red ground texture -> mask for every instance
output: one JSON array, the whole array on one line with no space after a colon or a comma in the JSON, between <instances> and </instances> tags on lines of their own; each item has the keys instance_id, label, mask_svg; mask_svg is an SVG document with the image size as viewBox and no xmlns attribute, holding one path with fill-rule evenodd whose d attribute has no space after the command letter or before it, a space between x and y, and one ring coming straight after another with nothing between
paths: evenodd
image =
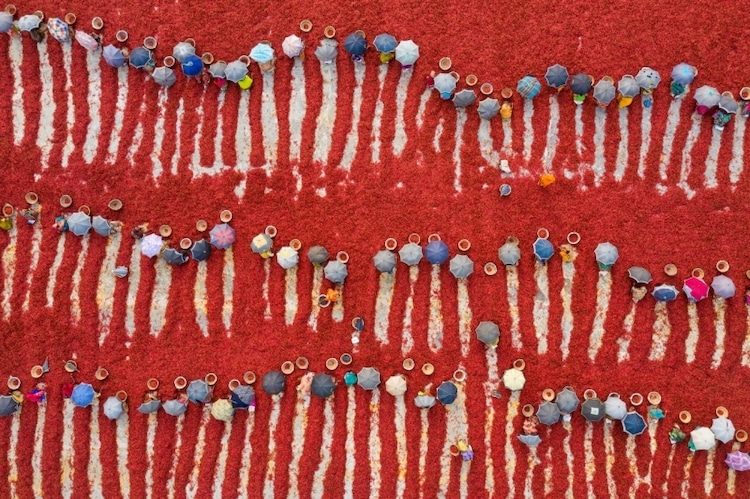
<instances>
[{"instance_id":1,"label":"red ground texture","mask_svg":"<svg viewBox=\"0 0 750 499\"><path fill-rule=\"evenodd\" d=\"M454 251L459 238L470 238L477 271L467 280L475 325L483 319L499 322L502 333L498 351L500 370L524 357L528 381L520 403L537 403L545 387L595 388L600 394L660 391L667 415L657 432L658 450L651 464L647 435L637 437L640 475L651 469L652 492L645 486L635 489L639 497L657 493L667 476L668 431L681 409L691 410L694 423L708 425L717 406L725 405L738 428L750 425L746 386L747 368L739 366L748 313L740 296L729 301L725 360L718 370L709 369L715 341L711 300L698 303L701 333L696 362L685 364L683 344L688 332L685 296L668 306L672 332L664 362L648 362L654 315L650 296L639 304L630 361L618 365L616 341L631 303L627 267L638 264L652 270L657 280L680 286L690 269L701 266L711 278L716 260L727 259L741 296L747 267L748 176L743 174L733 191L729 186L732 123L727 128L719 158L718 189L699 188L690 201L673 183L664 196L654 190L669 99L667 81L672 65L685 60L699 68L698 82L734 92L750 83L750 55L743 45L750 37L739 3L697 2L516 2L271 2L263 0L247 6L210 2L18 3L20 15L40 9L49 17L75 12L82 27L96 14L105 19L105 44L119 28L129 31L131 47L148 35L157 35L159 59L178 41L193 36L201 50L230 61L266 38L277 48L305 17L313 21L305 63L308 107L299 168L306 184L296 200L289 161L288 101L291 61L279 59L276 71L276 97L279 119L279 165L269 179L261 169L250 170L245 198L232 194L240 175L230 171L217 177L192 179L188 166L201 87L181 77L169 93L163 160L175 151L173 121L180 96L186 100L182 134L185 145L177 176L165 173L156 184L150 177L153 126L148 126L133 168L125 158L129 140L122 141L116 165L103 166L117 97L117 73L102 65L102 132L96 159L87 166L81 152L88 121L85 51L76 44L73 49L76 149L66 170L57 161L65 139L65 90L56 80L55 145L49 170L41 171L36 140L41 89L37 51L27 35L23 41L24 106L27 126L23 145L13 146L8 43L0 42L0 157L4 158L0 201L22 206L25 192L37 191L44 206L44 238L39 264L31 282L32 310L22 313L33 230L20 225L11 319L0 322L1 376L18 375L30 387L29 367L49 357L53 369L46 377L50 390L44 438L44 495L58 497L62 418L61 384L69 379L62 369L65 359L78 355L81 381L92 381L96 366L106 366L112 374L101 389L104 397L124 388L137 400L152 375L167 386L177 374L193 379L214 371L221 378L217 396L227 395L226 381L251 369L261 374L303 354L311 360L311 370L323 370L325 359L351 350L349 322L357 314L369 322L353 367L377 366L386 377L401 370L401 316L409 290L406 268L399 263L387 346L377 343L371 332L379 277L370 260L388 236L405 243L409 233L439 233ZM595 189L591 173L541 189L534 178L512 180L513 195L500 200L496 190L501 181L495 169L484 169L476 137L479 120L472 109L464 131L462 193L454 194L451 153L455 124L454 107L431 98L421 131L414 124L423 79L442 56L450 56L461 75L473 73L498 88L512 85L527 72L540 76L555 61L596 76L634 74L645 64L660 70L665 83L655 93L652 139L644 180L637 177L641 109L637 101L630 111L630 163L620 184L608 177ZM46 281L58 241L51 224L61 193L105 215L108 199L119 196L126 206L118 216L128 229L141 222L170 223L177 237L196 237L196 219L216 220L221 209L232 209L238 238L231 338L221 325L221 252L215 252L208 264L210 337L204 339L195 323L192 303L195 262L174 269L165 329L159 338L150 337L148 315L155 271L144 257L133 346L125 347L126 280L117 281L112 333L99 349L96 285L107 240L92 235L81 286L82 320L77 326L69 320L71 281L81 241L69 235L52 308L45 308ZM327 24L335 25L340 36L362 28L370 38L383 30L417 42L421 51L405 107L408 142L402 157L393 157L389 142L394 133L395 99L385 100L382 163L370 164L369 129L378 91L375 53L368 53L357 159L348 180L337 169L350 125L353 66L343 55L338 61L338 115L325 179L312 159L321 77L312 50ZM280 242L294 238L351 255L345 290L346 320L336 324L324 310L317 333L307 327L312 266L305 260L299 265L299 311L293 326L284 326L284 271L273 263L270 281L272 320L263 320L263 261L249 249L249 240L269 223L278 226ZM444 267L442 297L446 331L443 351L432 355L426 343L429 308L429 266L422 262L414 302L415 361L435 363L436 374L407 373L411 398L422 385L447 379L460 363L467 369L469 436L476 454L469 478L469 497L484 497L485 347L474 340L469 356L462 359L457 331L456 281ZM550 260L550 353L538 357L531 313L535 289L531 244L539 227L547 227L556 246L573 230L582 234L573 293L574 327L569 358L563 363L559 355L562 276L560 258ZM597 270L592 250L607 239L619 247L603 349L593 364L586 354L594 314ZM497 249L511 233L520 239L524 256L519 266L522 351L512 349L504 272L486 277L478 265L497 260ZM566 91L561 98L560 142L552 169L559 173L593 157L593 103L586 102L584 156L576 154L572 99ZM557 424L541 445L531 493L543 496L547 447L553 448L552 497L564 495L569 476L561 444L566 432ZM393 397L384 393L379 413L383 446L381 497L394 497L397 472ZM158 87L132 70L123 136L130 136L138 120L155 122ZM277 495L286 495L296 385L300 372L290 376L277 433ZM336 427L332 461L325 484L327 498L343 495L346 394L340 385L335 394ZM300 476L300 495L309 496L322 438L323 401L313 397ZM270 397L260 393L253 439L251 496L260 497L267 455ZM130 464L133 498L143 495L147 417L130 410ZM356 497L369 497L367 393L358 389ZM424 498L437 494L446 412L438 406L430 411L431 433ZM30 463L37 408L26 403L21 421L19 497L32 496ZM155 481L162 497L174 445L174 419L161 412L157 437ZM87 497L88 411L76 409L76 468L74 497ZM187 413L176 487L179 498L188 481L201 412L193 406ZM113 423L101 416L102 460L107 497L119 495ZM493 429L496 495L508 494L504 457L506 393L502 394ZM208 497L224 423L210 421L199 481L199 497ZM419 413L409 402L407 497L418 497ZM533 160L524 166L539 175L549 113L545 93L536 102ZM235 496L245 413L236 416L223 497ZM582 418L574 416L571 445L576 461L572 489L577 497L586 494ZM264 164L260 119L261 77L250 93L253 167ZM238 88L229 88L225 104L224 161L233 166ZM616 429L614 474L620 496L634 483L625 455L626 436ZM676 179L693 103L684 103L668 175ZM692 186L699 186L710 139L710 121L707 117L693 156ZM594 427L595 492L607 489L601 424ZM606 146L607 170L613 170L619 136L615 109L608 109ZM668 497L677 496L689 450L683 443L674 454ZM688 479L690 497L702 497L706 453L698 453ZM713 497L725 497L727 445L717 450ZM529 448L515 441L517 468L512 478L518 496L523 491ZM521 105L516 102L512 166L523 165ZM442 117L449 146L436 154L432 148L433 130ZM60 46L50 41L50 58L57 78L63 78ZM10 418L0 422L0 456L9 450ZM395 65L389 69L383 95L394 95L400 71ZM204 127L202 164L212 164L210 127ZM125 236L116 264L129 265L132 241ZM459 496L458 461L453 468L448 497ZM737 477L737 496L750 495L748 477ZM681 269L677 277L667 278L660 270L669 261ZM503 139L499 121L492 126L496 149ZM218 89L209 87L205 99L214 102ZM313 189L326 185L328 196L320 198ZM205 119L215 120L215 107L208 105ZM1 459L0 476L8 475L8 461ZM139 117L140 95L150 104ZM3 232L0 250L9 243Z\"/></svg>"}]
</instances>

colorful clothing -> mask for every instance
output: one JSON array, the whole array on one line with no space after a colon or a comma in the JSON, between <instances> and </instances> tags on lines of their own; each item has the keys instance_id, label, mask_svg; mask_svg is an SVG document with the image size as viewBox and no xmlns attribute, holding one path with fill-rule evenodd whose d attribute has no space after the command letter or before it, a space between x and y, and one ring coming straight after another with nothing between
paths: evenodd
<instances>
[{"instance_id":1,"label":"colorful clothing","mask_svg":"<svg viewBox=\"0 0 750 499\"><path fill-rule=\"evenodd\" d=\"M622 109L628 107L633 101L633 97L630 97L619 94L618 97L618 107Z\"/></svg>"}]
</instances>

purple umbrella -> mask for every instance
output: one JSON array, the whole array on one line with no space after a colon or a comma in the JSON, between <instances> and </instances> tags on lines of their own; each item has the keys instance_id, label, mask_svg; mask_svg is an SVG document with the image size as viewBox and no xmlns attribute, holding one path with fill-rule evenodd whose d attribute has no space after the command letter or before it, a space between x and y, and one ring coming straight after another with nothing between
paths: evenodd
<instances>
[{"instance_id":1,"label":"purple umbrella","mask_svg":"<svg viewBox=\"0 0 750 499\"><path fill-rule=\"evenodd\" d=\"M745 471L750 470L750 454L738 450L731 453L727 454L725 462L730 469L737 471Z\"/></svg>"},{"instance_id":2,"label":"purple umbrella","mask_svg":"<svg viewBox=\"0 0 750 499\"><path fill-rule=\"evenodd\" d=\"M223 223L215 226L210 232L210 242L219 249L228 249L235 241L235 231L232 227L225 223Z\"/></svg>"}]
</instances>

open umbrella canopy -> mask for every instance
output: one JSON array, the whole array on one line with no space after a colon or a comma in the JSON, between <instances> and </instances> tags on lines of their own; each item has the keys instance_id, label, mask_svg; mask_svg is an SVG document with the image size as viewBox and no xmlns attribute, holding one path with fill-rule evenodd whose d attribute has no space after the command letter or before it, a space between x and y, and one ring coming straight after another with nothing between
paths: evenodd
<instances>
[{"instance_id":1,"label":"open umbrella canopy","mask_svg":"<svg viewBox=\"0 0 750 499\"><path fill-rule=\"evenodd\" d=\"M689 448L694 451L705 450L710 450L715 446L716 440L713 432L707 427L699 427L690 432Z\"/></svg>"},{"instance_id":2,"label":"open umbrella canopy","mask_svg":"<svg viewBox=\"0 0 750 499\"><path fill-rule=\"evenodd\" d=\"M432 265L439 265L445 262L449 256L449 249L446 243L441 240L435 240L430 242L429 242L425 248L425 257Z\"/></svg>"},{"instance_id":3,"label":"open umbrella canopy","mask_svg":"<svg viewBox=\"0 0 750 499\"><path fill-rule=\"evenodd\" d=\"M277 262L282 268L287 269L291 269L297 266L299 262L299 253L295 250L289 246L283 246L276 254Z\"/></svg>"},{"instance_id":4,"label":"open umbrella canopy","mask_svg":"<svg viewBox=\"0 0 750 499\"><path fill-rule=\"evenodd\" d=\"M20 404L16 401L14 397L10 395L2 395L0 398L0 416L8 416L12 415L19 410Z\"/></svg>"},{"instance_id":5,"label":"open umbrella canopy","mask_svg":"<svg viewBox=\"0 0 750 499\"><path fill-rule=\"evenodd\" d=\"M271 237L264 233L260 233L251 240L250 246L251 250L255 253L260 254L264 253L268 251L272 248L273 240Z\"/></svg>"},{"instance_id":6,"label":"open umbrella canopy","mask_svg":"<svg viewBox=\"0 0 750 499\"><path fill-rule=\"evenodd\" d=\"M178 250L173 248L168 248L163 251L161 255L164 260L168 263L174 265L181 265L187 262L189 258L185 254Z\"/></svg>"},{"instance_id":7,"label":"open umbrella canopy","mask_svg":"<svg viewBox=\"0 0 750 499\"><path fill-rule=\"evenodd\" d=\"M157 411L161 406L161 401L157 399L153 399L142 403L137 410L140 413L145 414L149 414Z\"/></svg>"},{"instance_id":8,"label":"open umbrella canopy","mask_svg":"<svg viewBox=\"0 0 750 499\"><path fill-rule=\"evenodd\" d=\"M364 37L361 33L355 32L346 36L344 40L343 45L344 49L351 55L357 57L361 57L365 53L367 45L366 41Z\"/></svg>"},{"instance_id":9,"label":"open umbrella canopy","mask_svg":"<svg viewBox=\"0 0 750 499\"><path fill-rule=\"evenodd\" d=\"M558 89L566 85L569 77L569 73L567 69L563 66L559 64L555 64L547 68L545 75L545 79L548 86Z\"/></svg>"},{"instance_id":10,"label":"open umbrella canopy","mask_svg":"<svg viewBox=\"0 0 750 499\"><path fill-rule=\"evenodd\" d=\"M615 98L616 94L616 89L612 81L608 80L601 80L594 85L593 97L599 104L604 105L608 105Z\"/></svg>"},{"instance_id":11,"label":"open umbrella canopy","mask_svg":"<svg viewBox=\"0 0 750 499\"><path fill-rule=\"evenodd\" d=\"M598 264L602 267L607 267L601 270L606 270L616 262L619 256L619 251L614 245L608 242L598 244L595 250L595 256Z\"/></svg>"},{"instance_id":12,"label":"open umbrella canopy","mask_svg":"<svg viewBox=\"0 0 750 499\"><path fill-rule=\"evenodd\" d=\"M199 75L203 69L204 65L202 59L196 55L193 54L186 56L182 62L181 67L184 74L189 77L195 77Z\"/></svg>"},{"instance_id":13,"label":"open umbrella canopy","mask_svg":"<svg viewBox=\"0 0 750 499\"><path fill-rule=\"evenodd\" d=\"M173 50L172 55L178 62L182 63L187 57L191 55L195 55L196 51L194 46L189 43L185 42L179 42L174 46Z\"/></svg>"},{"instance_id":14,"label":"open umbrella canopy","mask_svg":"<svg viewBox=\"0 0 750 499\"><path fill-rule=\"evenodd\" d=\"M274 51L271 45L267 43L259 43L250 50L249 56L252 60L258 63L266 63L271 62L274 58Z\"/></svg>"},{"instance_id":15,"label":"open umbrella canopy","mask_svg":"<svg viewBox=\"0 0 750 499\"><path fill-rule=\"evenodd\" d=\"M13 15L9 14L10 13L4 11L0 11L0 33L5 33L9 31L13 26L14 19Z\"/></svg>"},{"instance_id":16,"label":"open umbrella canopy","mask_svg":"<svg viewBox=\"0 0 750 499\"><path fill-rule=\"evenodd\" d=\"M187 399L179 398L181 399L173 399L165 401L162 406L165 412L170 415L175 417L182 415L186 412L188 407L187 403Z\"/></svg>"},{"instance_id":17,"label":"open umbrella canopy","mask_svg":"<svg viewBox=\"0 0 750 499\"><path fill-rule=\"evenodd\" d=\"M628 274L631 279L637 284L649 284L652 280L652 276L650 272L646 269L642 267L638 266L633 266L628 269Z\"/></svg>"},{"instance_id":18,"label":"open umbrella canopy","mask_svg":"<svg viewBox=\"0 0 750 499\"><path fill-rule=\"evenodd\" d=\"M265 392L270 395L275 395L284 391L286 384L286 376L281 371L273 370L275 371L270 371L263 376L262 383L262 387Z\"/></svg>"},{"instance_id":19,"label":"open umbrella canopy","mask_svg":"<svg viewBox=\"0 0 750 499\"><path fill-rule=\"evenodd\" d=\"M713 278L711 285L715 295L727 299L732 297L735 295L736 289L734 282L728 277L724 275L718 275Z\"/></svg>"},{"instance_id":20,"label":"open umbrella canopy","mask_svg":"<svg viewBox=\"0 0 750 499\"><path fill-rule=\"evenodd\" d=\"M119 418L125 411L125 407L123 403L120 399L115 396L111 396L106 399L103 405L103 412L106 417L111 420L115 420Z\"/></svg>"},{"instance_id":21,"label":"open umbrella canopy","mask_svg":"<svg viewBox=\"0 0 750 499\"><path fill-rule=\"evenodd\" d=\"M319 397L324 398L330 397L334 393L335 384L332 376L325 373L318 373L314 375L311 384L311 390L313 394Z\"/></svg>"},{"instance_id":22,"label":"open umbrella canopy","mask_svg":"<svg viewBox=\"0 0 750 499\"><path fill-rule=\"evenodd\" d=\"M527 75L519 80L516 90L522 98L532 99L538 95L541 91L541 84L537 78L531 75Z\"/></svg>"},{"instance_id":23,"label":"open umbrella canopy","mask_svg":"<svg viewBox=\"0 0 750 499\"><path fill-rule=\"evenodd\" d=\"M225 71L227 67L227 62L220 60L211 64L208 69L208 73L214 78L225 78L226 76Z\"/></svg>"},{"instance_id":24,"label":"open umbrella canopy","mask_svg":"<svg viewBox=\"0 0 750 499\"><path fill-rule=\"evenodd\" d=\"M617 86L618 90L623 96L628 97L635 97L640 94L641 87L636 80L632 75L624 75L619 81Z\"/></svg>"},{"instance_id":25,"label":"open umbrella canopy","mask_svg":"<svg viewBox=\"0 0 750 499\"><path fill-rule=\"evenodd\" d=\"M170 87L176 82L177 78L173 70L170 68L163 66L155 68L152 75L153 81L159 85L166 88Z\"/></svg>"},{"instance_id":26,"label":"open umbrella canopy","mask_svg":"<svg viewBox=\"0 0 750 499\"><path fill-rule=\"evenodd\" d=\"M98 50L100 46L99 41L89 34L81 30L75 30L75 38L78 43L87 50L92 51Z\"/></svg>"},{"instance_id":27,"label":"open umbrella canopy","mask_svg":"<svg viewBox=\"0 0 750 499\"><path fill-rule=\"evenodd\" d=\"M569 387L565 387L562 391L558 392L555 401L561 413L566 414L573 413L578 407L579 403L579 399L574 390Z\"/></svg>"},{"instance_id":28,"label":"open umbrella canopy","mask_svg":"<svg viewBox=\"0 0 750 499\"><path fill-rule=\"evenodd\" d=\"M725 459L725 464L731 469L737 471L746 471L750 470L750 456L747 452L743 452L739 450L737 450L728 454Z\"/></svg>"},{"instance_id":29,"label":"open umbrella canopy","mask_svg":"<svg viewBox=\"0 0 750 499\"><path fill-rule=\"evenodd\" d=\"M574 94L582 95L587 93L591 90L592 86L592 78L590 75L583 73L577 73L572 77L570 86L571 90Z\"/></svg>"},{"instance_id":30,"label":"open umbrella canopy","mask_svg":"<svg viewBox=\"0 0 750 499\"><path fill-rule=\"evenodd\" d=\"M152 63L151 54L148 50L143 47L137 47L131 51L129 58L130 65L138 69L141 69Z\"/></svg>"},{"instance_id":31,"label":"open umbrella canopy","mask_svg":"<svg viewBox=\"0 0 750 499\"><path fill-rule=\"evenodd\" d=\"M725 417L717 417L712 420L712 425L710 429L714 434L716 440L726 444L734 439L736 429L732 421Z\"/></svg>"},{"instance_id":32,"label":"open umbrella canopy","mask_svg":"<svg viewBox=\"0 0 750 499\"><path fill-rule=\"evenodd\" d=\"M619 420L623 419L627 413L627 407L624 401L619 397L610 395L605 401L605 408L606 416L610 418L610 419Z\"/></svg>"},{"instance_id":33,"label":"open umbrella canopy","mask_svg":"<svg viewBox=\"0 0 750 499\"><path fill-rule=\"evenodd\" d=\"M115 232L113 227L110 222L100 215L95 215L92 220L92 227L95 232L100 235L104 237L108 237Z\"/></svg>"},{"instance_id":34,"label":"open umbrella canopy","mask_svg":"<svg viewBox=\"0 0 750 499\"><path fill-rule=\"evenodd\" d=\"M505 265L516 265L521 257L521 251L517 240L513 239L514 240L509 240L499 248L498 252L498 256L501 262Z\"/></svg>"},{"instance_id":35,"label":"open umbrella canopy","mask_svg":"<svg viewBox=\"0 0 750 499\"><path fill-rule=\"evenodd\" d=\"M231 420L234 415L234 408L232 404L229 400L225 399L219 399L211 405L210 411L213 418L219 421L227 422Z\"/></svg>"},{"instance_id":36,"label":"open umbrella canopy","mask_svg":"<svg viewBox=\"0 0 750 499\"><path fill-rule=\"evenodd\" d=\"M357 384L361 387L366 390L373 390L380 385L381 381L381 377L380 372L376 369L372 367L363 367L357 375Z\"/></svg>"},{"instance_id":37,"label":"open umbrella canopy","mask_svg":"<svg viewBox=\"0 0 750 499\"><path fill-rule=\"evenodd\" d=\"M122 50L118 48L111 44L109 44L103 48L102 57L108 65L118 68L126 64L126 59L125 55Z\"/></svg>"},{"instance_id":38,"label":"open umbrella canopy","mask_svg":"<svg viewBox=\"0 0 750 499\"><path fill-rule=\"evenodd\" d=\"M423 409L427 409L433 407L436 403L436 398L428 393L421 392L415 397L414 402L417 407Z\"/></svg>"},{"instance_id":39,"label":"open umbrella canopy","mask_svg":"<svg viewBox=\"0 0 750 499\"><path fill-rule=\"evenodd\" d=\"M375 46L376 50L382 53L389 53L394 52L398 44L397 40L394 36L387 33L381 33L376 36L373 42L374 47Z\"/></svg>"},{"instance_id":40,"label":"open umbrella canopy","mask_svg":"<svg viewBox=\"0 0 750 499\"><path fill-rule=\"evenodd\" d=\"M403 40L395 47L395 59L404 66L411 66L416 62L419 57L419 46L411 40Z\"/></svg>"},{"instance_id":41,"label":"open umbrella canopy","mask_svg":"<svg viewBox=\"0 0 750 499\"><path fill-rule=\"evenodd\" d=\"M436 393L436 397L438 401L445 405L452 404L456 400L458 392L457 386L453 382L449 381L443 381L438 387Z\"/></svg>"},{"instance_id":42,"label":"open umbrella canopy","mask_svg":"<svg viewBox=\"0 0 750 499\"><path fill-rule=\"evenodd\" d=\"M50 36L57 41L61 43L71 42L70 34L70 30L68 24L61 19L57 18L50 18L47 22L47 29ZM2 26L0 26L0 32L2 32Z\"/></svg>"},{"instance_id":43,"label":"open umbrella canopy","mask_svg":"<svg viewBox=\"0 0 750 499\"><path fill-rule=\"evenodd\" d=\"M505 371L502 377L502 381L506 389L513 391L517 391L523 389L526 381L525 376L521 370L514 368L510 368Z\"/></svg>"},{"instance_id":44,"label":"open umbrella canopy","mask_svg":"<svg viewBox=\"0 0 750 499\"><path fill-rule=\"evenodd\" d=\"M255 391L253 387L246 385L241 385L232 391L230 398L230 400L235 409L247 409L255 402Z\"/></svg>"},{"instance_id":45,"label":"open umbrella canopy","mask_svg":"<svg viewBox=\"0 0 750 499\"><path fill-rule=\"evenodd\" d=\"M68 230L74 234L78 236L82 236L88 233L92 226L91 217L85 213L79 211L72 214L68 217L67 222Z\"/></svg>"},{"instance_id":46,"label":"open umbrella canopy","mask_svg":"<svg viewBox=\"0 0 750 499\"><path fill-rule=\"evenodd\" d=\"M74 405L81 407L86 407L92 404L96 394L91 384L85 383L77 383L74 387L70 398Z\"/></svg>"},{"instance_id":47,"label":"open umbrella canopy","mask_svg":"<svg viewBox=\"0 0 750 499\"><path fill-rule=\"evenodd\" d=\"M718 104L719 108L730 114L736 114L739 109L739 104L734 98L730 92L724 92L721 96Z\"/></svg>"},{"instance_id":48,"label":"open umbrella canopy","mask_svg":"<svg viewBox=\"0 0 750 499\"><path fill-rule=\"evenodd\" d=\"M324 247L319 245L311 246L308 251L307 256L310 262L315 265L322 265L328 261L329 255L328 251Z\"/></svg>"},{"instance_id":49,"label":"open umbrella canopy","mask_svg":"<svg viewBox=\"0 0 750 499\"><path fill-rule=\"evenodd\" d=\"M470 89L462 89L453 96L453 103L456 108L465 108L474 103L477 97L475 92Z\"/></svg>"},{"instance_id":50,"label":"open umbrella canopy","mask_svg":"<svg viewBox=\"0 0 750 499\"><path fill-rule=\"evenodd\" d=\"M326 63L331 64L337 57L338 51L336 47L336 42L332 40L322 40L320 45L315 49L315 55L321 63Z\"/></svg>"},{"instance_id":51,"label":"open umbrella canopy","mask_svg":"<svg viewBox=\"0 0 750 499\"><path fill-rule=\"evenodd\" d=\"M491 119L497 115L500 109L500 105L498 100L493 98L487 98L480 101L477 110L479 115L481 119L487 120Z\"/></svg>"},{"instance_id":52,"label":"open umbrella canopy","mask_svg":"<svg viewBox=\"0 0 750 499\"><path fill-rule=\"evenodd\" d=\"M545 401L541 404L540 404L536 413L540 423L550 426L554 424L559 422L561 417L561 413L557 405L549 401Z\"/></svg>"},{"instance_id":53,"label":"open umbrella canopy","mask_svg":"<svg viewBox=\"0 0 750 499\"><path fill-rule=\"evenodd\" d=\"M591 398L585 400L581 405L581 412L584 418L589 421L597 422L603 419L606 415L606 411L605 404L598 398Z\"/></svg>"},{"instance_id":54,"label":"open umbrella canopy","mask_svg":"<svg viewBox=\"0 0 750 499\"><path fill-rule=\"evenodd\" d=\"M423 251L421 246L415 243L406 243L399 251L399 257L402 262L407 265L411 266L418 265L423 257Z\"/></svg>"},{"instance_id":55,"label":"open umbrella canopy","mask_svg":"<svg viewBox=\"0 0 750 499\"><path fill-rule=\"evenodd\" d=\"M207 260L210 256L211 252L211 245L208 240L204 239L199 239L201 240L195 241L191 249L191 255L193 259L199 262Z\"/></svg>"},{"instance_id":56,"label":"open umbrella canopy","mask_svg":"<svg viewBox=\"0 0 750 499\"><path fill-rule=\"evenodd\" d=\"M643 433L647 427L645 420L642 415L634 411L629 411L626 415L622 420L623 430L630 435L635 436L639 435Z\"/></svg>"},{"instance_id":57,"label":"open umbrella canopy","mask_svg":"<svg viewBox=\"0 0 750 499\"><path fill-rule=\"evenodd\" d=\"M407 389L407 383L405 377L402 375L398 374L392 376L386 381L385 388L388 393L394 396L400 396L404 395Z\"/></svg>"},{"instance_id":58,"label":"open umbrella canopy","mask_svg":"<svg viewBox=\"0 0 750 499\"><path fill-rule=\"evenodd\" d=\"M235 60L227 64L224 70L225 76L227 80L237 83L245 77L248 73L248 69L244 62L239 60Z\"/></svg>"},{"instance_id":59,"label":"open umbrella canopy","mask_svg":"<svg viewBox=\"0 0 750 499\"><path fill-rule=\"evenodd\" d=\"M42 19L34 14L28 14L19 18L17 24L19 31L30 31L40 27Z\"/></svg>"},{"instance_id":60,"label":"open umbrella canopy","mask_svg":"<svg viewBox=\"0 0 750 499\"><path fill-rule=\"evenodd\" d=\"M187 395L189 400L195 403L203 403L210 402L211 398L211 391L205 380L201 379L197 379L191 381L187 388Z\"/></svg>"},{"instance_id":61,"label":"open umbrella canopy","mask_svg":"<svg viewBox=\"0 0 750 499\"><path fill-rule=\"evenodd\" d=\"M449 100L452 96L457 84L456 80L451 74L447 73L438 73L434 78L434 88L440 93L440 97L444 100Z\"/></svg>"},{"instance_id":62,"label":"open umbrella canopy","mask_svg":"<svg viewBox=\"0 0 750 499\"><path fill-rule=\"evenodd\" d=\"M554 255L554 247L551 242L547 239L541 238L537 238L533 245L534 254L537 260L544 264Z\"/></svg>"},{"instance_id":63,"label":"open umbrella canopy","mask_svg":"<svg viewBox=\"0 0 750 499\"><path fill-rule=\"evenodd\" d=\"M347 265L337 260L333 260L328 262L324 268L324 272L325 278L335 284L342 284L345 280L348 275L348 270Z\"/></svg>"},{"instance_id":64,"label":"open umbrella canopy","mask_svg":"<svg viewBox=\"0 0 750 499\"><path fill-rule=\"evenodd\" d=\"M497 345L500 335L499 326L495 322L489 321L481 321L475 329L477 339L486 345L491 346Z\"/></svg>"},{"instance_id":65,"label":"open umbrella canopy","mask_svg":"<svg viewBox=\"0 0 750 499\"><path fill-rule=\"evenodd\" d=\"M654 288L652 292L652 296L658 301L667 302L675 300L679 294L679 292L675 286L664 284L660 284Z\"/></svg>"},{"instance_id":66,"label":"open umbrella canopy","mask_svg":"<svg viewBox=\"0 0 750 499\"><path fill-rule=\"evenodd\" d=\"M693 302L697 302L707 297L709 293L709 285L701 278L692 276L684 281L683 289L689 301Z\"/></svg>"},{"instance_id":67,"label":"open umbrella canopy","mask_svg":"<svg viewBox=\"0 0 750 499\"><path fill-rule=\"evenodd\" d=\"M373 263L375 267L379 272L384 273L391 273L395 269L397 262L395 253L391 251L387 250L379 250L373 258Z\"/></svg>"},{"instance_id":68,"label":"open umbrella canopy","mask_svg":"<svg viewBox=\"0 0 750 499\"><path fill-rule=\"evenodd\" d=\"M473 272L474 266L473 262L468 256L461 254L455 256L451 259L449 269L456 279L466 279Z\"/></svg>"},{"instance_id":69,"label":"open umbrella canopy","mask_svg":"<svg viewBox=\"0 0 750 499\"><path fill-rule=\"evenodd\" d=\"M648 91L651 91L656 88L659 84L661 80L660 75L657 71L652 68L648 67L643 67L637 74L635 78L641 88Z\"/></svg>"},{"instance_id":70,"label":"open umbrella canopy","mask_svg":"<svg viewBox=\"0 0 750 499\"><path fill-rule=\"evenodd\" d=\"M346 386L353 386L357 384L357 374L352 371L347 371L344 376L344 382Z\"/></svg>"},{"instance_id":71,"label":"open umbrella canopy","mask_svg":"<svg viewBox=\"0 0 750 499\"><path fill-rule=\"evenodd\" d=\"M292 58L296 57L300 55L304 49L304 41L298 36L293 34L286 37L282 43L282 50L287 57Z\"/></svg>"},{"instance_id":72,"label":"open umbrella canopy","mask_svg":"<svg viewBox=\"0 0 750 499\"><path fill-rule=\"evenodd\" d=\"M696 90L694 94L694 98L698 106L703 106L710 108L720 103L721 95L716 88L707 85L703 85Z\"/></svg>"},{"instance_id":73,"label":"open umbrella canopy","mask_svg":"<svg viewBox=\"0 0 750 499\"><path fill-rule=\"evenodd\" d=\"M517 435L518 440L525 444L529 446L534 446L538 445L542 441L540 437L536 434L529 435Z\"/></svg>"},{"instance_id":74,"label":"open umbrella canopy","mask_svg":"<svg viewBox=\"0 0 750 499\"><path fill-rule=\"evenodd\" d=\"M228 249L235 241L235 230L229 225L225 223L215 225L210 232L210 243L219 249Z\"/></svg>"},{"instance_id":75,"label":"open umbrella canopy","mask_svg":"<svg viewBox=\"0 0 750 499\"><path fill-rule=\"evenodd\" d=\"M693 82L694 79L697 74L697 69L693 66L685 62L681 62L673 67L673 69L671 73L671 77L675 82L683 85L687 85Z\"/></svg>"},{"instance_id":76,"label":"open umbrella canopy","mask_svg":"<svg viewBox=\"0 0 750 499\"><path fill-rule=\"evenodd\" d=\"M156 233L152 233L147 235L141 239L141 253L145 256L151 258L158 255L161 251L163 247L164 243L162 237Z\"/></svg>"}]
</instances>

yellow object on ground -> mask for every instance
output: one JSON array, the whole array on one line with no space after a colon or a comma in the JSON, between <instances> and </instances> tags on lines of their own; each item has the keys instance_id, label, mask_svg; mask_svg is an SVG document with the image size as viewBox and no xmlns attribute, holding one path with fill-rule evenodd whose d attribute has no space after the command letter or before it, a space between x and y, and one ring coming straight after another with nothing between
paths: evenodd
<instances>
[{"instance_id":1,"label":"yellow object on ground","mask_svg":"<svg viewBox=\"0 0 750 499\"><path fill-rule=\"evenodd\" d=\"M624 108L629 106L633 101L633 97L626 97L621 94L619 95L618 96L618 107L620 108Z\"/></svg>"},{"instance_id":2,"label":"yellow object on ground","mask_svg":"<svg viewBox=\"0 0 750 499\"><path fill-rule=\"evenodd\" d=\"M249 75L245 75L245 77L238 82L239 87L243 90L248 90L252 85L253 81L251 77Z\"/></svg>"},{"instance_id":3,"label":"yellow object on ground","mask_svg":"<svg viewBox=\"0 0 750 499\"><path fill-rule=\"evenodd\" d=\"M329 288L326 293L326 297L329 301L333 303L337 302L340 298L340 292L337 290Z\"/></svg>"},{"instance_id":4,"label":"yellow object on ground","mask_svg":"<svg viewBox=\"0 0 750 499\"><path fill-rule=\"evenodd\" d=\"M546 187L554 183L556 180L555 176L551 173L544 173L540 178L538 184L539 185L543 187Z\"/></svg>"}]
</instances>

